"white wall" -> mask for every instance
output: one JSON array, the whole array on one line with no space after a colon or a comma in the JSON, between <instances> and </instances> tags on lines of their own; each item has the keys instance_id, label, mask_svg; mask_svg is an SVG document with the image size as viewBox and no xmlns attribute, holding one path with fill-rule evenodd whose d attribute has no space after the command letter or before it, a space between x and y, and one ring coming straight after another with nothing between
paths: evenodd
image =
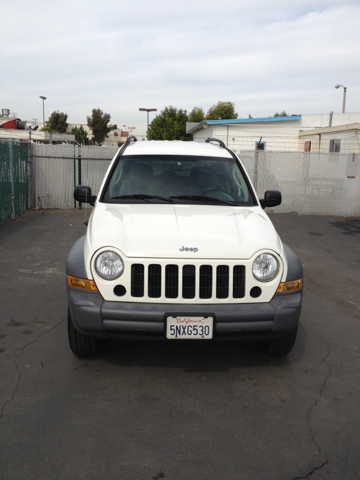
<instances>
[{"instance_id":1,"label":"white wall","mask_svg":"<svg viewBox=\"0 0 360 480\"><path fill-rule=\"evenodd\" d=\"M206 139L210 137L211 138L212 138L216 135L214 133L215 127L213 126L208 126L208 128L202 129L196 132L197 133L193 135L193 140L197 142L205 142ZM220 140L220 137L216 137L214 138L219 138Z\"/></svg>"},{"instance_id":2,"label":"white wall","mask_svg":"<svg viewBox=\"0 0 360 480\"><path fill-rule=\"evenodd\" d=\"M262 142L266 142L266 150L283 150L298 151L298 136L300 120L291 120L293 121L269 122L264 122L244 124L218 125L214 126L214 136L223 140L226 145L230 148L246 150L255 150L255 144L262 137Z\"/></svg>"},{"instance_id":3,"label":"white wall","mask_svg":"<svg viewBox=\"0 0 360 480\"><path fill-rule=\"evenodd\" d=\"M315 128L323 128L329 126L329 113L325 114L304 114L301 119L300 130ZM360 112L354 112L350 113L333 113L332 126L337 126L355 123L360 123Z\"/></svg>"}]
</instances>

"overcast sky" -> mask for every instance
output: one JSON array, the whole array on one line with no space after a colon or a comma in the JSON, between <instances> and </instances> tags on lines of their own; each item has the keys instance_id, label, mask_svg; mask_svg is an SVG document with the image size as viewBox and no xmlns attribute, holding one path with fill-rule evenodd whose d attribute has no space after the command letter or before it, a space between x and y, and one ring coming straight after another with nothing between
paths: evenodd
<instances>
[{"instance_id":1,"label":"overcast sky","mask_svg":"<svg viewBox=\"0 0 360 480\"><path fill-rule=\"evenodd\" d=\"M94 107L110 114L112 123L137 127L134 133L143 134L146 129L146 113L139 111L139 107L162 109L169 104L189 111L196 105L206 110L220 100L234 102L240 118L268 116L283 110L290 114L341 112L343 89L333 88L338 82L348 88L346 112L360 112L360 0L301 0L297 2L286 0L181 0L51 0L0 0L0 109L8 108L23 120L37 119L42 122L42 102L38 96L45 95L45 118L55 109L67 113L69 123L84 123Z\"/></svg>"}]
</instances>

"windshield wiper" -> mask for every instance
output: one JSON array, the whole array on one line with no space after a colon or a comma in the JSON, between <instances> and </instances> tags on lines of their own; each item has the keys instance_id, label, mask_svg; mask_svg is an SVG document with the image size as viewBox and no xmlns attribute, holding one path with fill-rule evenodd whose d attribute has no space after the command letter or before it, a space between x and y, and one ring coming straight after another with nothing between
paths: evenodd
<instances>
[{"instance_id":1,"label":"windshield wiper","mask_svg":"<svg viewBox=\"0 0 360 480\"><path fill-rule=\"evenodd\" d=\"M200 201L204 203L215 202L213 201L233 206L237 204L236 203L212 197L205 196L199 195L182 195L180 196L171 196L170 198L176 199L180 199Z\"/></svg>"},{"instance_id":2,"label":"windshield wiper","mask_svg":"<svg viewBox=\"0 0 360 480\"><path fill-rule=\"evenodd\" d=\"M136 199L143 200L149 203L152 203L148 201L152 199L157 199L165 201L169 203L178 203L171 199L171 198L153 195L139 194L134 194L130 195L126 195L111 197L113 199Z\"/></svg>"}]
</instances>

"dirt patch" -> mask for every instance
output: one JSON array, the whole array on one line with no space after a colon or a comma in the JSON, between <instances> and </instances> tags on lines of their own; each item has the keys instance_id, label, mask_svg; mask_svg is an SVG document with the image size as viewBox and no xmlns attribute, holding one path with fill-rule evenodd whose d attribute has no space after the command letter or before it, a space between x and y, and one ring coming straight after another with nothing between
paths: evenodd
<instances>
[{"instance_id":1,"label":"dirt patch","mask_svg":"<svg viewBox=\"0 0 360 480\"><path fill-rule=\"evenodd\" d=\"M15 326L13 327L23 326L24 324L24 323L16 321L15 319L11 318L9 322L8 321L7 326Z\"/></svg>"},{"instance_id":2,"label":"dirt patch","mask_svg":"<svg viewBox=\"0 0 360 480\"><path fill-rule=\"evenodd\" d=\"M341 220L330 222L330 226L331 225L342 230L343 230L343 234L356 237L360 237L360 218L347 218L345 221Z\"/></svg>"}]
</instances>

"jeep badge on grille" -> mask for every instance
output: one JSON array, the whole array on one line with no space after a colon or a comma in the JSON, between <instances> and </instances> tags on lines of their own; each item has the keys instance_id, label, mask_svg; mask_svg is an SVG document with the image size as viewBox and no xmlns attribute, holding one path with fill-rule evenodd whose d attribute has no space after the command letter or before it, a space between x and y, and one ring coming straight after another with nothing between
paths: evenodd
<instances>
[{"instance_id":1,"label":"jeep badge on grille","mask_svg":"<svg viewBox=\"0 0 360 480\"><path fill-rule=\"evenodd\" d=\"M184 246L178 250L182 251L180 252L187 251L188 251L196 253L198 250L198 248L194 247L195 248L189 247L184 247Z\"/></svg>"}]
</instances>

